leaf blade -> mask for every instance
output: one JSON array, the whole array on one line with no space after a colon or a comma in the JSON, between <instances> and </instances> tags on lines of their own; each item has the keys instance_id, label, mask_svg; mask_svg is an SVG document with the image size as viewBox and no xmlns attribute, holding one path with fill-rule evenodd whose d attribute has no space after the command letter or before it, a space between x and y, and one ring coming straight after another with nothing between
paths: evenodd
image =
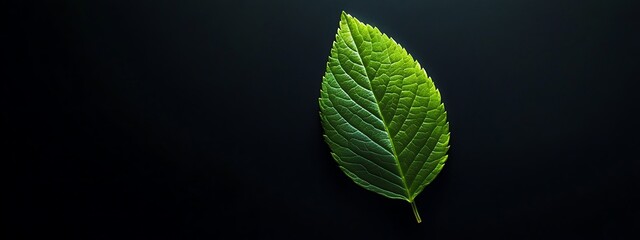
<instances>
[{"instance_id":1,"label":"leaf blade","mask_svg":"<svg viewBox=\"0 0 640 240\"><path fill-rule=\"evenodd\" d=\"M447 159L447 152L449 148L449 126L440 94L424 69L400 45L376 28L363 23L343 12L341 16L340 26L333 44L322 83L321 96L319 100L321 120L325 132L324 137L332 152L333 157L345 174L360 186L390 198L402 199L411 203L416 214L414 199L439 173Z\"/></svg>"}]
</instances>

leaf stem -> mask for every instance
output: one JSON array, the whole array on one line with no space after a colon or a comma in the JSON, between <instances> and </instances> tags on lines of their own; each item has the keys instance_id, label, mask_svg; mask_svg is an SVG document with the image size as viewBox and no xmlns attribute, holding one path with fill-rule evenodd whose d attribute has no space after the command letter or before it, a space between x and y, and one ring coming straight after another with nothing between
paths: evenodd
<instances>
[{"instance_id":1,"label":"leaf stem","mask_svg":"<svg viewBox=\"0 0 640 240\"><path fill-rule=\"evenodd\" d=\"M412 203L411 201L411 206L414 214L418 223L421 223L421 218L418 211L414 200Z\"/></svg>"}]
</instances>

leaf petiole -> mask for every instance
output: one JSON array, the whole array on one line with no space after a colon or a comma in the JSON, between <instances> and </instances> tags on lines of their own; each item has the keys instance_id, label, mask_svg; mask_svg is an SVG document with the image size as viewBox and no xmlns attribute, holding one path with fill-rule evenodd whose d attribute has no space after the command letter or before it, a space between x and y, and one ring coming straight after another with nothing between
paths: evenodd
<instances>
[{"instance_id":1,"label":"leaf petiole","mask_svg":"<svg viewBox=\"0 0 640 240\"><path fill-rule=\"evenodd\" d=\"M410 203L414 214L418 223L421 223L421 218L418 211L416 206L415 201L414 201Z\"/></svg>"}]
</instances>

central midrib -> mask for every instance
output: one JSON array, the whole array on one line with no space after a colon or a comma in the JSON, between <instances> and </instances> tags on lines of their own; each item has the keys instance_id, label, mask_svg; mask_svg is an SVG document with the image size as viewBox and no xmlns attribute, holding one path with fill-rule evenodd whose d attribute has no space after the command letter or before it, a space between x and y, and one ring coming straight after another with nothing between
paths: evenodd
<instances>
[{"instance_id":1,"label":"central midrib","mask_svg":"<svg viewBox=\"0 0 640 240\"><path fill-rule=\"evenodd\" d=\"M371 83L373 79L370 78L365 65L359 49L353 37L354 32L351 29L349 25L349 19L345 17L347 27L351 35L352 40L354 45L356 49L357 55L364 69L365 75L368 81L368 89L371 93L376 103L376 106L385 131L391 144L392 151L394 160L401 178L402 183L406 191L406 196L408 201L412 203L411 196L407 183L399 161L394 142L387 125L381 110L380 106L380 102L375 95ZM358 34L363 35L358 32Z\"/></svg>"}]
</instances>

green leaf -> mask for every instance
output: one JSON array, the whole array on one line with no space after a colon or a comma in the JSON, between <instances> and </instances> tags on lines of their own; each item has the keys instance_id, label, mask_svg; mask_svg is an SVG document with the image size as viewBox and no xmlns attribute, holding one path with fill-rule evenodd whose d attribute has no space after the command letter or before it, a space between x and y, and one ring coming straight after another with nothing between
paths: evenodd
<instances>
[{"instance_id":1,"label":"green leaf","mask_svg":"<svg viewBox=\"0 0 640 240\"><path fill-rule=\"evenodd\" d=\"M321 96L319 100L321 121L325 133L324 138L332 151L332 155L342 171L360 186L389 198L406 200L410 202L417 221L421 222L414 200L419 193L436 177L443 167L448 155L450 133L447 115L441 100L441 95L424 69L399 44L376 28L361 22L343 11L339 28L332 46L322 83Z\"/></svg>"}]
</instances>

